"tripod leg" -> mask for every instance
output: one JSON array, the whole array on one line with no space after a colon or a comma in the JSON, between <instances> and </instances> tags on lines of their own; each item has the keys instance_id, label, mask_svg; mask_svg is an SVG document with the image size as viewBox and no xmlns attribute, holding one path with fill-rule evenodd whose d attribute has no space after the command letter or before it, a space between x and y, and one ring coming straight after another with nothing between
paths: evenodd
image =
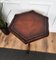
<instances>
[{"instance_id":1,"label":"tripod leg","mask_svg":"<svg viewBox=\"0 0 56 60\"><path fill-rule=\"evenodd\" d=\"M27 54L29 54L30 50L30 43L28 43L27 50Z\"/></svg>"}]
</instances>

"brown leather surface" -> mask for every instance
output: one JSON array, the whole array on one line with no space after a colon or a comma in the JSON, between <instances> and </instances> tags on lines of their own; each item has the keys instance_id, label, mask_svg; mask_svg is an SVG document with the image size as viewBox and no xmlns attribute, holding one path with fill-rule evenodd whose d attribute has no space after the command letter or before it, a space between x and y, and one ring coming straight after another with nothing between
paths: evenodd
<instances>
[{"instance_id":1,"label":"brown leather surface","mask_svg":"<svg viewBox=\"0 0 56 60\"><path fill-rule=\"evenodd\" d=\"M13 34L19 38L25 43L29 43L38 39L48 36L49 33L48 28L48 17L47 17L35 12L36 11L30 11L20 14L16 14L9 27L9 29Z\"/></svg>"}]
</instances>

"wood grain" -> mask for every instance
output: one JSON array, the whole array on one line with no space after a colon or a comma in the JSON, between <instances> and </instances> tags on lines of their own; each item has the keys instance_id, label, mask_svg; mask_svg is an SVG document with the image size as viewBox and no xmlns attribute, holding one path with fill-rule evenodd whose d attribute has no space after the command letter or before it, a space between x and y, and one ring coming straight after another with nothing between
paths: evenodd
<instances>
[{"instance_id":1,"label":"wood grain","mask_svg":"<svg viewBox=\"0 0 56 60\"><path fill-rule=\"evenodd\" d=\"M30 50L33 51L38 51L52 53L56 53L56 33L49 33L49 36L44 38L31 43L30 44ZM21 39L19 39L11 33L10 34L6 36L5 33L4 35L0 29L0 48L9 48L14 49L27 50L27 46L29 45L23 43L23 42L19 40Z\"/></svg>"}]
</instances>

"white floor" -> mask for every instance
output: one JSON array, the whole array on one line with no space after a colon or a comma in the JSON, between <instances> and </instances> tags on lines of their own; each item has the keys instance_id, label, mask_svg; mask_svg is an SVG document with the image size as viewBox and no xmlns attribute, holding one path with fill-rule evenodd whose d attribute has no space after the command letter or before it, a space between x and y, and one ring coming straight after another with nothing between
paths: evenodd
<instances>
[{"instance_id":1,"label":"white floor","mask_svg":"<svg viewBox=\"0 0 56 60\"><path fill-rule=\"evenodd\" d=\"M2 3L3 1L3 6L2 11L6 22L7 21L9 25L11 21L16 13L21 13L25 11L31 10L35 10L36 12L40 12L40 13L49 17L49 31L52 32L56 32L56 1L54 0L11 0L13 1L9 0L1 0Z\"/></svg>"}]
</instances>

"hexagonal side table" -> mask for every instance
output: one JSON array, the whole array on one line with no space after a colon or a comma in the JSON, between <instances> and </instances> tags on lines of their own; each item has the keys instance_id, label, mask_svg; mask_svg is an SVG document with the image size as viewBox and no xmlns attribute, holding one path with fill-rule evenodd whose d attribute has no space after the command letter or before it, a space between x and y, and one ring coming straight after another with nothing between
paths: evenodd
<instances>
[{"instance_id":1,"label":"hexagonal side table","mask_svg":"<svg viewBox=\"0 0 56 60\"><path fill-rule=\"evenodd\" d=\"M32 42L47 36L49 35L49 32L48 27L49 29L48 22L48 17L42 15L32 10L30 11L19 14L16 14L14 17L14 18L11 23L9 27L9 30L16 36L22 40L20 41L22 41L27 44L28 43Z\"/></svg>"}]
</instances>

